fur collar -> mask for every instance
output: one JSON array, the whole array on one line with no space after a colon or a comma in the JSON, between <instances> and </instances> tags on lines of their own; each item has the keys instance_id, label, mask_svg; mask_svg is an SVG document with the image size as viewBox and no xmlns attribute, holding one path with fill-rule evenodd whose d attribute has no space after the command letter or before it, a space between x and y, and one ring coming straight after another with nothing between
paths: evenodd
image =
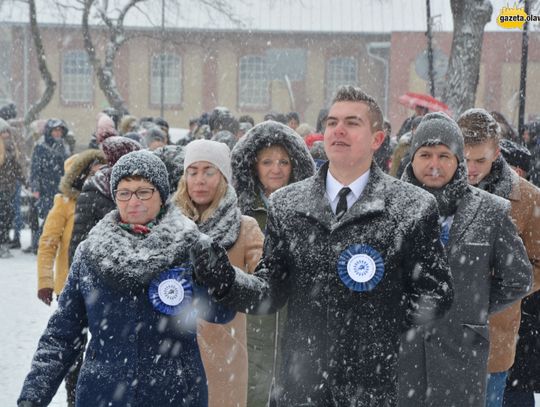
<instances>
[{"instance_id":1,"label":"fur collar","mask_svg":"<svg viewBox=\"0 0 540 407\"><path fill-rule=\"evenodd\" d=\"M105 216L90 232L81 251L89 263L104 280L107 284L121 291L135 292L145 288L154 277L174 266L178 266L187 262L189 249L201 236L195 224L181 213L179 209L171 204L158 224L154 226L149 234L143 237L132 234L119 226L119 216L118 211L114 210Z\"/></svg>"},{"instance_id":2,"label":"fur collar","mask_svg":"<svg viewBox=\"0 0 540 407\"><path fill-rule=\"evenodd\" d=\"M93 149L89 149L80 153L76 158L75 156L73 163L61 179L59 187L61 193L68 198L76 200L80 193L80 190L74 187L74 184L83 173L88 170L89 165L96 160L99 160L104 165L106 161L102 151Z\"/></svg>"},{"instance_id":3,"label":"fur collar","mask_svg":"<svg viewBox=\"0 0 540 407\"><path fill-rule=\"evenodd\" d=\"M490 173L477 185L477 187L488 192L504 198L509 199L512 189L513 180L512 171L510 167L500 154L493 163Z\"/></svg>"},{"instance_id":4,"label":"fur collar","mask_svg":"<svg viewBox=\"0 0 540 407\"><path fill-rule=\"evenodd\" d=\"M227 190L218 207L209 219L203 223L199 224L199 230L208 235L215 241L228 250L232 247L238 238L241 224L241 215L236 194L233 188L229 185Z\"/></svg>"}]
</instances>

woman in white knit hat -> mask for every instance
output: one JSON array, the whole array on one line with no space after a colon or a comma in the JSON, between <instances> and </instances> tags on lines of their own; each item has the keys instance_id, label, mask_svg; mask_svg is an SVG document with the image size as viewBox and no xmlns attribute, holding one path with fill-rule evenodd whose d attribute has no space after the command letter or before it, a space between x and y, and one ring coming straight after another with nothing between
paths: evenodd
<instances>
[{"instance_id":1,"label":"woman in white knit hat","mask_svg":"<svg viewBox=\"0 0 540 407\"><path fill-rule=\"evenodd\" d=\"M174 201L188 217L195 221L200 231L208 235L227 250L229 258L232 264L249 272L253 271L262 253L263 235L257 223L253 218L241 215L235 191L230 184L232 174L229 148L225 144L208 140L195 140L185 147L184 173L180 181ZM246 314L238 314L232 321L224 325L218 325L200 321L198 329L198 341L208 381L209 407L245 407L247 402L248 367L246 344Z\"/></svg>"}]
</instances>

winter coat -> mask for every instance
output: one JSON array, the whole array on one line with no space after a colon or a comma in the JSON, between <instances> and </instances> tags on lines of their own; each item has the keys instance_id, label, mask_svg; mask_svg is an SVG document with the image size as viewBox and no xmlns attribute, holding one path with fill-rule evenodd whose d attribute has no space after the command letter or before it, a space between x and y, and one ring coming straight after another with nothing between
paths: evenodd
<instances>
[{"instance_id":1,"label":"winter coat","mask_svg":"<svg viewBox=\"0 0 540 407\"><path fill-rule=\"evenodd\" d=\"M68 252L73 229L76 200L81 191L73 184L79 181L79 177L87 170L89 165L96 160L106 161L103 154L100 150L88 150L66 160L72 163L65 166L66 173L62 178L60 184L60 193L55 196L53 206L46 219L40 239L37 258L38 280L38 290L44 288L54 288L54 292L59 295L63 288L69 271L69 262Z\"/></svg>"},{"instance_id":2,"label":"winter coat","mask_svg":"<svg viewBox=\"0 0 540 407\"><path fill-rule=\"evenodd\" d=\"M276 191L271 197L263 259L253 276L238 271L231 289L221 300L235 309L256 313L273 313L287 303L287 318L281 346L281 365L274 397L278 406L376 406L393 405L396 387L396 366L400 333L412 324L440 317L450 308L453 292L451 279L442 246L438 240L437 208L433 197L421 190L384 174L376 165L372 165L368 183L361 197L338 222L333 212L325 192L325 182L329 164L325 164L315 176ZM362 292L352 291L338 276L339 257L349 254L354 245L364 245L380 263L376 271L382 280L371 290ZM406 213L404 208L414 208L415 214Z\"/></svg>"},{"instance_id":3,"label":"winter coat","mask_svg":"<svg viewBox=\"0 0 540 407\"><path fill-rule=\"evenodd\" d=\"M201 320L198 325L198 342L208 382L209 407L246 407L248 384L248 358L246 344L246 314L238 314L231 322L223 325L212 324ZM237 204L237 199L233 188L229 186L228 190L211 218L199 225L199 230L208 235L227 249L229 258L232 264L249 273L253 272L261 256L264 237L258 225L254 219L240 214Z\"/></svg>"},{"instance_id":4,"label":"winter coat","mask_svg":"<svg viewBox=\"0 0 540 407\"><path fill-rule=\"evenodd\" d=\"M494 163L490 174L478 186L489 192L510 200L511 206L511 217L517 227L520 236L527 251L528 258L533 266L534 283L533 291L540 289L540 190L515 173L501 156ZM504 311L491 315L489 319L490 333L490 350L488 368L488 372L501 372L506 371L513 365L520 322L521 308L519 302L515 302Z\"/></svg>"},{"instance_id":5,"label":"winter coat","mask_svg":"<svg viewBox=\"0 0 540 407\"><path fill-rule=\"evenodd\" d=\"M115 208L115 204L110 191L110 178L111 168L105 165L84 183L82 191L77 199L75 210L74 225L69 250L69 259L71 264L73 260L75 252L78 246L87 236L90 231L104 216Z\"/></svg>"},{"instance_id":6,"label":"winter coat","mask_svg":"<svg viewBox=\"0 0 540 407\"><path fill-rule=\"evenodd\" d=\"M522 300L521 305L521 323L519 329L519 338L517 342L515 360L513 365L510 370L507 382L507 389L510 388L520 391L540 393L540 292L537 291Z\"/></svg>"},{"instance_id":7,"label":"winter coat","mask_svg":"<svg viewBox=\"0 0 540 407\"><path fill-rule=\"evenodd\" d=\"M39 198L36 204L39 217L44 219L53 205L54 197L58 191L59 183L61 178L64 173L64 161L69 157L69 149L67 145L63 140L68 130L64 122L59 126L51 127L51 123L57 124L55 120L50 120L46 123L43 135L35 146L32 154L30 176L30 184L32 192L39 192ZM62 127L64 130L64 136L58 140L54 139L51 133L54 127Z\"/></svg>"},{"instance_id":8,"label":"winter coat","mask_svg":"<svg viewBox=\"0 0 540 407\"><path fill-rule=\"evenodd\" d=\"M488 315L500 311L524 296L531 287L532 280L530 263L516 228L509 216L510 206L508 201L466 184L466 170L461 162L461 175L457 181L466 185L457 200L446 249L454 283L454 301L450 310L445 317L426 326L411 330L404 335L400 357L399 394L399 406L451 406L462 407L467 406L484 407L489 349L489 334ZM411 165L402 178L413 183Z\"/></svg>"},{"instance_id":9,"label":"winter coat","mask_svg":"<svg viewBox=\"0 0 540 407\"><path fill-rule=\"evenodd\" d=\"M6 132L10 132L10 137L6 139L0 138L0 191L10 196L14 194L16 189L17 181L23 182L24 178L20 155L12 138L12 131L8 123L1 119L0 120L0 134Z\"/></svg>"},{"instance_id":10,"label":"winter coat","mask_svg":"<svg viewBox=\"0 0 540 407\"><path fill-rule=\"evenodd\" d=\"M279 145L286 150L291 160L292 168L290 184L314 175L314 162L304 140L295 132L287 126L271 121L266 121L250 129L246 135L239 140L232 151L231 160L233 175L233 184L238 194L239 206L243 214L256 219L262 231L265 231L267 218L267 199L262 197L262 186L256 174L256 161L259 151L273 145ZM249 386L248 401L249 407L265 407L268 399L274 365L274 357L278 343L277 339L276 328L283 325L280 311L274 315L247 315L247 330L249 361Z\"/></svg>"},{"instance_id":11,"label":"winter coat","mask_svg":"<svg viewBox=\"0 0 540 407\"><path fill-rule=\"evenodd\" d=\"M39 344L19 399L32 401L36 406L47 406L79 351L78 346L87 327L91 335L77 383L76 407L135 406L145 407L182 406L198 407L207 406L206 379L196 339L196 316L215 322L228 322L235 314L209 300L206 289L194 284L192 304L173 317L155 309L150 299L151 287L164 272L178 266L188 266L189 248L202 236L193 223L173 207L169 209L147 236L135 235L118 226L119 216L116 210L107 215L90 233L87 240L78 248L66 285L60 297L58 310L52 316ZM192 280L189 271L185 278Z\"/></svg>"}]
</instances>

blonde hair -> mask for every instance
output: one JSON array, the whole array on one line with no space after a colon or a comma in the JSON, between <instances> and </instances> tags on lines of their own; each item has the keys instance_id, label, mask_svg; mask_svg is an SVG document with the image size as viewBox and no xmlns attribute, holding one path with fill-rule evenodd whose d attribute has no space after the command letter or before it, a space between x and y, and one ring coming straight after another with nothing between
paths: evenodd
<instances>
[{"instance_id":1,"label":"blonde hair","mask_svg":"<svg viewBox=\"0 0 540 407\"><path fill-rule=\"evenodd\" d=\"M183 213L185 215L196 223L203 223L211 217L219 205L220 201L225 195L228 188L228 184L220 171L220 181L217 187L216 193L213 200L208 208L202 213L198 211L188 192L187 184L185 173L181 178L179 182L177 191L173 198L174 203Z\"/></svg>"}]
</instances>

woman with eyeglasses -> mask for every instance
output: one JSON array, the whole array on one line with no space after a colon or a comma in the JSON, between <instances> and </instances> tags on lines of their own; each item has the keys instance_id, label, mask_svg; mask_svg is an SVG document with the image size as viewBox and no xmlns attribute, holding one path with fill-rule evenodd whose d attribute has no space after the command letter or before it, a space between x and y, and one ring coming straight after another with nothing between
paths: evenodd
<instances>
[{"instance_id":1,"label":"woman with eyeglasses","mask_svg":"<svg viewBox=\"0 0 540 407\"><path fill-rule=\"evenodd\" d=\"M106 215L90 232L87 239L79 245L64 289L59 298L59 304L40 340L18 402L19 407L48 405L79 351L87 329L91 337L80 372L76 392L76 406L204 407L208 406L206 379L196 337L197 317L215 323L224 323L232 319L235 313L215 303L209 298L207 289L197 284L192 278L189 251L192 245L209 237L200 233L196 225L174 206L167 203L169 196L168 174L164 163L155 155L147 151L136 151L123 156L113 167L110 176L110 186L117 208Z\"/></svg>"},{"instance_id":2,"label":"woman with eyeglasses","mask_svg":"<svg viewBox=\"0 0 540 407\"><path fill-rule=\"evenodd\" d=\"M289 184L300 181L313 175L315 165L304 141L296 132L287 126L269 119L253 127L237 143L232 152L233 183L238 195L238 203L242 214L254 217L263 231L266 227L268 199L273 192ZM285 307L277 313L270 315L247 315L247 342L249 366L248 407L266 407L271 385L277 369L280 322L286 320L279 315L287 311Z\"/></svg>"},{"instance_id":3,"label":"woman with eyeglasses","mask_svg":"<svg viewBox=\"0 0 540 407\"><path fill-rule=\"evenodd\" d=\"M253 272L262 254L263 235L255 219L242 215L238 206L236 194L230 183L232 175L230 160L230 151L226 144L208 140L194 140L185 147L184 174L180 180L177 193L174 198L174 202L182 212L196 223L200 231L209 236L226 249L231 263L247 272ZM224 325L210 324L204 321L199 321L198 341L208 381L210 407L245 407L247 398L248 366L246 344L246 314L237 314L232 321Z\"/></svg>"}]
</instances>

